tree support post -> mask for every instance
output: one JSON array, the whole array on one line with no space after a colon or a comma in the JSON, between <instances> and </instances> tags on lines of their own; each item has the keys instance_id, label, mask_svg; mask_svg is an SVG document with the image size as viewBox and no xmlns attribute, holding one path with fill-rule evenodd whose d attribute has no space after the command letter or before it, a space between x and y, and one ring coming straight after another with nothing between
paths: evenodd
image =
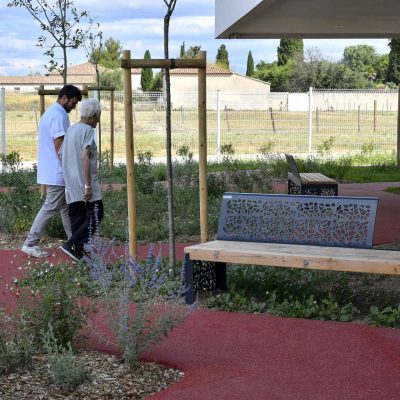
<instances>
[{"instance_id":1,"label":"tree support post","mask_svg":"<svg viewBox=\"0 0 400 400\"><path fill-rule=\"evenodd\" d=\"M206 67L198 68L198 117L199 139L199 174L200 206L200 230L201 242L206 242L208 239L208 201L207 178L207 127L206 104ZM206 61L206 51L199 51L199 59Z\"/></svg>"},{"instance_id":2,"label":"tree support post","mask_svg":"<svg viewBox=\"0 0 400 400\"><path fill-rule=\"evenodd\" d=\"M124 102L125 124L126 156L127 180L128 221L128 226L129 254L135 259L137 255L137 223L136 200L136 187L134 165L134 149L133 130L132 107L132 93L131 70L130 68L124 68ZM129 50L124 50L122 60L130 60L131 54Z\"/></svg>"},{"instance_id":3,"label":"tree support post","mask_svg":"<svg viewBox=\"0 0 400 400\"><path fill-rule=\"evenodd\" d=\"M40 116L42 117L45 111L45 96L43 92L44 92L44 85L40 85L39 87L40 103ZM46 192L46 185L42 184L40 186L40 194L42 198L45 196Z\"/></svg>"}]
</instances>

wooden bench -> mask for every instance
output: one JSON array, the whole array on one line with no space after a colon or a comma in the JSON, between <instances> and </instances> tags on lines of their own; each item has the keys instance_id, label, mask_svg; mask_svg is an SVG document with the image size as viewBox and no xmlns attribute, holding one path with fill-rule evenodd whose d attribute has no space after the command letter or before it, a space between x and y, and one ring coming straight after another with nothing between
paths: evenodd
<instances>
[{"instance_id":1,"label":"wooden bench","mask_svg":"<svg viewBox=\"0 0 400 400\"><path fill-rule=\"evenodd\" d=\"M186 293L186 303L191 304L195 301L196 293L201 290L226 289L226 263L326 270L400 275L400 253L396 251L371 249L372 243L378 198L343 197L337 196L292 196L288 195L225 193L223 197L218 228L217 240L186 247L184 251L184 274Z\"/></svg>"},{"instance_id":2,"label":"wooden bench","mask_svg":"<svg viewBox=\"0 0 400 400\"><path fill-rule=\"evenodd\" d=\"M285 155L290 171L288 174L288 194L299 195L311 195L334 196L338 196L338 185L336 181L320 173L300 173L296 163L292 155L286 153Z\"/></svg>"}]
</instances>

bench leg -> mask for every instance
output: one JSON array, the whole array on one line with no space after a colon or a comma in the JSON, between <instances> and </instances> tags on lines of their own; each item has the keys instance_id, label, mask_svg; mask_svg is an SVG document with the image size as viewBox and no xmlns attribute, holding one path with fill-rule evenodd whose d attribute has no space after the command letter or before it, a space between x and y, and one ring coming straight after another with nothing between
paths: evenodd
<instances>
[{"instance_id":1,"label":"bench leg","mask_svg":"<svg viewBox=\"0 0 400 400\"><path fill-rule=\"evenodd\" d=\"M288 180L288 194L291 195L297 195L302 194L301 191L302 191L302 187L299 186L295 183L289 179Z\"/></svg>"},{"instance_id":2,"label":"bench leg","mask_svg":"<svg viewBox=\"0 0 400 400\"><path fill-rule=\"evenodd\" d=\"M226 291L227 289L226 269L226 263L216 262L215 265L216 280L216 284L215 288L218 289Z\"/></svg>"},{"instance_id":3,"label":"bench leg","mask_svg":"<svg viewBox=\"0 0 400 400\"><path fill-rule=\"evenodd\" d=\"M184 280L185 300L186 304L193 304L195 300L194 281L194 275L193 262L190 258L189 254L185 253L184 258Z\"/></svg>"}]
</instances>

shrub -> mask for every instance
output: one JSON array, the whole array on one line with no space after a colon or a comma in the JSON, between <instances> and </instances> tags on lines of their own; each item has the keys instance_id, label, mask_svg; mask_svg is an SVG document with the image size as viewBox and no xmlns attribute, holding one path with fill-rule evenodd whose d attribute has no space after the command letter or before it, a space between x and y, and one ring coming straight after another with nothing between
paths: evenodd
<instances>
[{"instance_id":1,"label":"shrub","mask_svg":"<svg viewBox=\"0 0 400 400\"><path fill-rule=\"evenodd\" d=\"M32 363L32 357L35 353L34 340L33 336L29 330L27 322L22 314L19 319L15 316L11 317L2 312L1 317L0 348L0 374L6 374L29 367Z\"/></svg>"},{"instance_id":2,"label":"shrub","mask_svg":"<svg viewBox=\"0 0 400 400\"><path fill-rule=\"evenodd\" d=\"M47 330L42 332L43 342L43 346L49 357L49 372L55 385L61 389L66 390L70 390L83 383L89 379L89 376L84 366L74 354L69 342L66 349L63 345L59 345L54 335L51 324L49 324Z\"/></svg>"},{"instance_id":3,"label":"shrub","mask_svg":"<svg viewBox=\"0 0 400 400\"><path fill-rule=\"evenodd\" d=\"M365 320L369 324L375 326L384 326L396 328L400 328L400 305L397 305L397 307L393 307L389 306L384 308L381 310L375 306L371 306L369 313Z\"/></svg>"},{"instance_id":4,"label":"shrub","mask_svg":"<svg viewBox=\"0 0 400 400\"><path fill-rule=\"evenodd\" d=\"M81 291L79 280L75 277L75 273L69 264L62 264L58 266L54 266L47 263L42 263L39 268L42 268L38 272L44 279L35 279L34 273L29 276L20 282L15 280L21 290L20 307L29 320L32 331L36 340L40 340L41 332L46 330L50 323L55 336L58 343L66 348L77 338L80 331L86 324L86 315L88 311L88 307L81 307L78 302ZM48 274L45 279L42 274ZM51 273L47 272L52 269Z\"/></svg>"},{"instance_id":5,"label":"shrub","mask_svg":"<svg viewBox=\"0 0 400 400\"><path fill-rule=\"evenodd\" d=\"M124 362L134 366L145 349L152 344L160 341L167 336L168 332L185 319L191 309L183 304L183 288L170 288L167 294L164 290L168 282L168 271L162 265L160 254L155 258L152 247L146 261L142 263L136 261L127 256L120 265L114 265L111 269L107 261L112 250L112 244L97 237L93 237L86 248L92 255L87 260L93 278L99 285L101 292L101 299L104 304L109 316L108 321L115 332L117 345L122 349ZM131 302L135 302L134 307Z\"/></svg>"}]
</instances>

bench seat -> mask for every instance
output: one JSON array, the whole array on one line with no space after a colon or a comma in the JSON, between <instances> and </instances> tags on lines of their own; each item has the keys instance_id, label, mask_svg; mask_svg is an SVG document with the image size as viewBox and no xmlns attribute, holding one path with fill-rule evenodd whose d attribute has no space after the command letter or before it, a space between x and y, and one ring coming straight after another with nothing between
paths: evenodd
<instances>
[{"instance_id":1,"label":"bench seat","mask_svg":"<svg viewBox=\"0 0 400 400\"><path fill-rule=\"evenodd\" d=\"M227 264L240 264L264 266L381 274L400 275L400 255L398 251L372 249L374 226L378 202L378 198L362 197L318 196L234 193L225 193L223 196L216 240L191 246L185 248L184 275L186 292L185 296L187 304L192 304L195 300L197 292L202 290L227 289L226 272Z\"/></svg>"},{"instance_id":2,"label":"bench seat","mask_svg":"<svg viewBox=\"0 0 400 400\"><path fill-rule=\"evenodd\" d=\"M320 173L300 173L300 175L301 183L306 184L336 184L337 182L333 179L326 176Z\"/></svg>"},{"instance_id":3,"label":"bench seat","mask_svg":"<svg viewBox=\"0 0 400 400\"><path fill-rule=\"evenodd\" d=\"M184 252L192 260L200 260L214 262L282 267L339 271L400 275L400 255L399 251L337 247L318 246L294 244L268 243L246 242L216 240L184 248Z\"/></svg>"},{"instance_id":4,"label":"bench seat","mask_svg":"<svg viewBox=\"0 0 400 400\"><path fill-rule=\"evenodd\" d=\"M292 155L288 154L285 154L290 171L288 174L288 194L299 195L322 195L327 196L338 195L338 184L335 180L320 173L300 173L296 163Z\"/></svg>"}]
</instances>

